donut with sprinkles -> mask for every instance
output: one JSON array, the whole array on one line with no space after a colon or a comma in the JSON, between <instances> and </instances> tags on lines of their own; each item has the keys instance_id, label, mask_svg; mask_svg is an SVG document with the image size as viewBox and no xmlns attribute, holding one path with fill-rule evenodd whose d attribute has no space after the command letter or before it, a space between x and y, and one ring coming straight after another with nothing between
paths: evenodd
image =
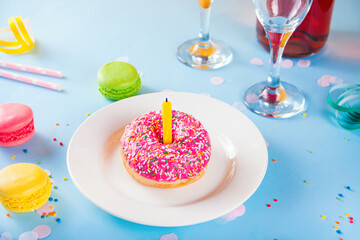
<instances>
[{"instance_id":1,"label":"donut with sprinkles","mask_svg":"<svg viewBox=\"0 0 360 240\"><path fill-rule=\"evenodd\" d=\"M162 111L152 111L137 118L128 125L126 127L120 141L123 160L125 167L129 174L139 182L150 186L170 188L180 187L196 181L202 177L206 170L211 154L211 145L209 135L201 123L192 116L180 111L172 110L172 125L173 141L169 144L163 144L162 121Z\"/></svg>"}]
</instances>

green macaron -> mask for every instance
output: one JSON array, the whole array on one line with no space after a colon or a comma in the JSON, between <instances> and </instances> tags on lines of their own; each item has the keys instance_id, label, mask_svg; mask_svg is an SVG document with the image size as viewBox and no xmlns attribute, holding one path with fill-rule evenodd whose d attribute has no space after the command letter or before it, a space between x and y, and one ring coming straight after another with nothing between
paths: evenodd
<instances>
[{"instance_id":1,"label":"green macaron","mask_svg":"<svg viewBox=\"0 0 360 240\"><path fill-rule=\"evenodd\" d=\"M104 65L98 70L97 79L100 93L105 97L112 100L118 100L122 99L136 95L139 91L141 86L141 80L137 71L135 67L128 63L122 62L111 62Z\"/></svg>"}]
</instances>

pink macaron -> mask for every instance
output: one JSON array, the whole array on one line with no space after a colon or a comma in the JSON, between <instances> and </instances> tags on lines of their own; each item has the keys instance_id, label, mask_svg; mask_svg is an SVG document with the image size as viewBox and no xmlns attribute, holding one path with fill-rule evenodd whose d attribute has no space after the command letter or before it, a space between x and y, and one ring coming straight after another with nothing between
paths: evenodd
<instances>
[{"instance_id":1,"label":"pink macaron","mask_svg":"<svg viewBox=\"0 0 360 240\"><path fill-rule=\"evenodd\" d=\"M8 103L4 104L0 104L0 146L10 147L19 145L24 143L31 139L35 132L34 128L34 124L33 113L32 109L26 105L19 103Z\"/></svg>"}]
</instances>

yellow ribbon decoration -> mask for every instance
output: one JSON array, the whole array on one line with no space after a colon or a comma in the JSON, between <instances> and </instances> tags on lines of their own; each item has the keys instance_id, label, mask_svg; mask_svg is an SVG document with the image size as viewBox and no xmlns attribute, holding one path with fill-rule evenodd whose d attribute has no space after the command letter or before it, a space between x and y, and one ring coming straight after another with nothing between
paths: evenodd
<instances>
[{"instance_id":1,"label":"yellow ribbon decoration","mask_svg":"<svg viewBox=\"0 0 360 240\"><path fill-rule=\"evenodd\" d=\"M8 41L0 40L0 52L3 52L7 54L17 54L26 52L30 50L34 47L35 43L35 39L31 38L31 33L29 33L20 15L16 17L12 17L8 19L9 24L10 28L6 28L0 29L0 34L8 32L12 32L14 37L15 37L16 41Z\"/></svg>"}]
</instances>

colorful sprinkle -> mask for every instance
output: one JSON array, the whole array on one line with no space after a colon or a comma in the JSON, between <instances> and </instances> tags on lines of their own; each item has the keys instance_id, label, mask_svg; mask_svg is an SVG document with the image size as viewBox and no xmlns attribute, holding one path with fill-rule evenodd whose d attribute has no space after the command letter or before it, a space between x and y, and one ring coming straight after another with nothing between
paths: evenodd
<instances>
[{"instance_id":1,"label":"colorful sprinkle","mask_svg":"<svg viewBox=\"0 0 360 240\"><path fill-rule=\"evenodd\" d=\"M49 212L52 212L52 208L50 207L55 207L50 203L45 203L43 206L36 210L35 211L38 215L42 216L43 214L44 212L46 216Z\"/></svg>"},{"instance_id":2,"label":"colorful sprinkle","mask_svg":"<svg viewBox=\"0 0 360 240\"><path fill-rule=\"evenodd\" d=\"M339 221L335 221L337 222L335 223L339 225L341 223Z\"/></svg>"},{"instance_id":3,"label":"colorful sprinkle","mask_svg":"<svg viewBox=\"0 0 360 240\"><path fill-rule=\"evenodd\" d=\"M307 151L308 153L312 153L312 151L310 150Z\"/></svg>"},{"instance_id":4,"label":"colorful sprinkle","mask_svg":"<svg viewBox=\"0 0 360 240\"><path fill-rule=\"evenodd\" d=\"M349 221L350 225L351 224L355 223L353 221Z\"/></svg>"},{"instance_id":5,"label":"colorful sprinkle","mask_svg":"<svg viewBox=\"0 0 360 240\"><path fill-rule=\"evenodd\" d=\"M300 59L297 63L298 66L301 67L305 68L310 66L311 65L311 61L307 59Z\"/></svg>"},{"instance_id":6,"label":"colorful sprinkle","mask_svg":"<svg viewBox=\"0 0 360 240\"><path fill-rule=\"evenodd\" d=\"M21 150L26 154L27 152L28 154L28 150L26 149Z\"/></svg>"},{"instance_id":7,"label":"colorful sprinkle","mask_svg":"<svg viewBox=\"0 0 360 240\"><path fill-rule=\"evenodd\" d=\"M262 59L258 58L254 58L250 60L250 64L260 66L264 65L264 63Z\"/></svg>"},{"instance_id":8,"label":"colorful sprinkle","mask_svg":"<svg viewBox=\"0 0 360 240\"><path fill-rule=\"evenodd\" d=\"M38 164L40 164L40 161L35 162Z\"/></svg>"},{"instance_id":9,"label":"colorful sprinkle","mask_svg":"<svg viewBox=\"0 0 360 240\"><path fill-rule=\"evenodd\" d=\"M335 198L339 201L342 201L342 198L338 197Z\"/></svg>"},{"instance_id":10,"label":"colorful sprinkle","mask_svg":"<svg viewBox=\"0 0 360 240\"><path fill-rule=\"evenodd\" d=\"M7 213L6 216L9 217L12 215L9 213Z\"/></svg>"},{"instance_id":11,"label":"colorful sprinkle","mask_svg":"<svg viewBox=\"0 0 360 240\"><path fill-rule=\"evenodd\" d=\"M53 201L53 198L51 197L50 196L48 200L50 201Z\"/></svg>"},{"instance_id":12,"label":"colorful sprinkle","mask_svg":"<svg viewBox=\"0 0 360 240\"><path fill-rule=\"evenodd\" d=\"M336 226L332 227L336 230L338 229L338 226Z\"/></svg>"},{"instance_id":13,"label":"colorful sprinkle","mask_svg":"<svg viewBox=\"0 0 360 240\"><path fill-rule=\"evenodd\" d=\"M14 155L10 158L15 159L16 157Z\"/></svg>"},{"instance_id":14,"label":"colorful sprinkle","mask_svg":"<svg viewBox=\"0 0 360 240\"><path fill-rule=\"evenodd\" d=\"M59 123L56 123L56 126L59 126Z\"/></svg>"},{"instance_id":15,"label":"colorful sprinkle","mask_svg":"<svg viewBox=\"0 0 360 240\"><path fill-rule=\"evenodd\" d=\"M50 235L51 231L51 228L49 226L45 225L40 225L36 227L33 230L33 232L36 232L38 236L38 239L41 239L46 237Z\"/></svg>"},{"instance_id":16,"label":"colorful sprinkle","mask_svg":"<svg viewBox=\"0 0 360 240\"><path fill-rule=\"evenodd\" d=\"M347 217L351 216L349 214L345 214L346 218Z\"/></svg>"},{"instance_id":17,"label":"colorful sprinkle","mask_svg":"<svg viewBox=\"0 0 360 240\"><path fill-rule=\"evenodd\" d=\"M308 115L305 113L303 113L302 116L306 117Z\"/></svg>"},{"instance_id":18,"label":"colorful sprinkle","mask_svg":"<svg viewBox=\"0 0 360 240\"><path fill-rule=\"evenodd\" d=\"M61 219L59 218L54 219L57 221L55 222L61 223Z\"/></svg>"},{"instance_id":19,"label":"colorful sprinkle","mask_svg":"<svg viewBox=\"0 0 360 240\"><path fill-rule=\"evenodd\" d=\"M55 189L59 188L57 186L53 186L54 190Z\"/></svg>"},{"instance_id":20,"label":"colorful sprinkle","mask_svg":"<svg viewBox=\"0 0 360 240\"><path fill-rule=\"evenodd\" d=\"M69 126L68 122L66 125L67 126Z\"/></svg>"},{"instance_id":21,"label":"colorful sprinkle","mask_svg":"<svg viewBox=\"0 0 360 240\"><path fill-rule=\"evenodd\" d=\"M321 216L322 219L326 219L326 216L322 215Z\"/></svg>"},{"instance_id":22,"label":"colorful sprinkle","mask_svg":"<svg viewBox=\"0 0 360 240\"><path fill-rule=\"evenodd\" d=\"M220 85L224 83L224 79L223 78L218 76L213 76L215 77L210 78L210 82L214 85Z\"/></svg>"},{"instance_id":23,"label":"colorful sprinkle","mask_svg":"<svg viewBox=\"0 0 360 240\"><path fill-rule=\"evenodd\" d=\"M341 230L336 230L336 233L341 234L342 234Z\"/></svg>"},{"instance_id":24,"label":"colorful sprinkle","mask_svg":"<svg viewBox=\"0 0 360 240\"><path fill-rule=\"evenodd\" d=\"M272 159L273 162L277 162L277 160L276 159Z\"/></svg>"},{"instance_id":25,"label":"colorful sprinkle","mask_svg":"<svg viewBox=\"0 0 360 240\"><path fill-rule=\"evenodd\" d=\"M353 217L349 217L349 220L352 221L353 219Z\"/></svg>"},{"instance_id":26,"label":"colorful sprinkle","mask_svg":"<svg viewBox=\"0 0 360 240\"><path fill-rule=\"evenodd\" d=\"M351 190L351 187L349 186L344 187L348 190Z\"/></svg>"},{"instance_id":27,"label":"colorful sprinkle","mask_svg":"<svg viewBox=\"0 0 360 240\"><path fill-rule=\"evenodd\" d=\"M53 137L53 141L56 141L58 139L54 138Z\"/></svg>"},{"instance_id":28,"label":"colorful sprinkle","mask_svg":"<svg viewBox=\"0 0 360 240\"><path fill-rule=\"evenodd\" d=\"M340 193L337 195L342 198L344 197L344 195Z\"/></svg>"},{"instance_id":29,"label":"colorful sprinkle","mask_svg":"<svg viewBox=\"0 0 360 240\"><path fill-rule=\"evenodd\" d=\"M271 204L269 204L265 205L269 208L271 207Z\"/></svg>"},{"instance_id":30,"label":"colorful sprinkle","mask_svg":"<svg viewBox=\"0 0 360 240\"><path fill-rule=\"evenodd\" d=\"M58 144L61 146L63 146L63 143L61 142Z\"/></svg>"},{"instance_id":31,"label":"colorful sprinkle","mask_svg":"<svg viewBox=\"0 0 360 240\"><path fill-rule=\"evenodd\" d=\"M67 178L65 177L62 179L65 181L67 181Z\"/></svg>"},{"instance_id":32,"label":"colorful sprinkle","mask_svg":"<svg viewBox=\"0 0 360 240\"><path fill-rule=\"evenodd\" d=\"M160 240L178 240L178 238L176 234L174 233L169 233L171 234L167 234L160 237Z\"/></svg>"},{"instance_id":33,"label":"colorful sprinkle","mask_svg":"<svg viewBox=\"0 0 360 240\"><path fill-rule=\"evenodd\" d=\"M344 138L345 141L349 141L349 138Z\"/></svg>"},{"instance_id":34,"label":"colorful sprinkle","mask_svg":"<svg viewBox=\"0 0 360 240\"><path fill-rule=\"evenodd\" d=\"M274 202L278 202L278 199L274 199L273 198Z\"/></svg>"},{"instance_id":35,"label":"colorful sprinkle","mask_svg":"<svg viewBox=\"0 0 360 240\"><path fill-rule=\"evenodd\" d=\"M343 217L341 216L338 217L341 219L343 219Z\"/></svg>"},{"instance_id":36,"label":"colorful sprinkle","mask_svg":"<svg viewBox=\"0 0 360 240\"><path fill-rule=\"evenodd\" d=\"M90 113L86 113L87 116L90 116Z\"/></svg>"},{"instance_id":37,"label":"colorful sprinkle","mask_svg":"<svg viewBox=\"0 0 360 240\"><path fill-rule=\"evenodd\" d=\"M58 202L58 199L54 199L54 202Z\"/></svg>"},{"instance_id":38,"label":"colorful sprinkle","mask_svg":"<svg viewBox=\"0 0 360 240\"><path fill-rule=\"evenodd\" d=\"M308 180L304 180L304 183L307 184L310 182Z\"/></svg>"},{"instance_id":39,"label":"colorful sprinkle","mask_svg":"<svg viewBox=\"0 0 360 240\"><path fill-rule=\"evenodd\" d=\"M286 60L281 61L280 66L281 64L281 67L285 68L289 68L293 67L293 63L292 60L288 59L284 59Z\"/></svg>"},{"instance_id":40,"label":"colorful sprinkle","mask_svg":"<svg viewBox=\"0 0 360 240\"><path fill-rule=\"evenodd\" d=\"M41 218L44 219L46 217L42 215L41 214Z\"/></svg>"}]
</instances>

